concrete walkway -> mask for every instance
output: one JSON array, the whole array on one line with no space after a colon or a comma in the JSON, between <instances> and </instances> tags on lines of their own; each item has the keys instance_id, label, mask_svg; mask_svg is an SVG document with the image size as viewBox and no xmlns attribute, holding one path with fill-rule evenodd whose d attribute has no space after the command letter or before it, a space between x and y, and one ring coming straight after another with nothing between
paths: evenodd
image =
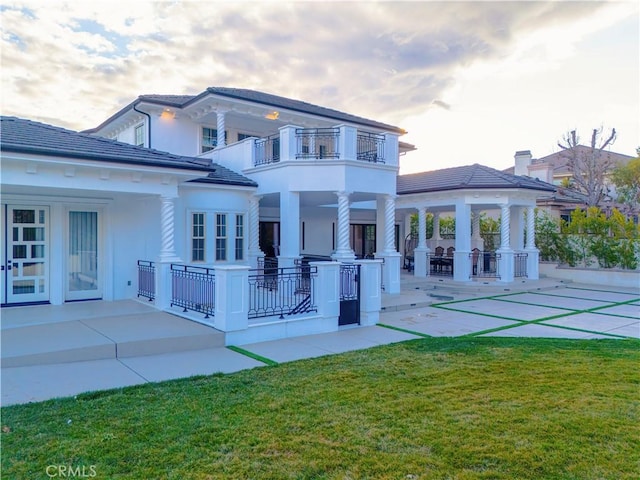
<instances>
[{"instance_id":1,"label":"concrete walkway","mask_svg":"<svg viewBox=\"0 0 640 480\"><path fill-rule=\"evenodd\" d=\"M154 318L147 318L154 325L143 323L151 311L146 305L136 305L136 322L142 317L141 326L132 330L125 327L133 324L130 310L118 302L101 302L109 307L111 320L101 325L97 318L105 314L95 313L90 304L78 304L77 311L66 317L67 322L51 324L50 316L38 315L38 308L56 309L50 306L2 310L2 406L38 401L87 392L192 376L232 372L271 364L321 356L431 336L496 336L541 337L583 339L640 337L640 290L539 282L506 290L498 286L493 289L453 288L434 288L429 284L409 284L400 295L385 296L379 326L346 328L337 332L250 344L237 349L190 342L207 327L153 310ZM67 343L83 338L80 331L96 345L111 345L136 341L134 331L157 331L152 348L142 356L132 356L141 345L131 348L130 355L105 354L103 358L81 361L38 360L37 342L30 346L28 340L21 340L18 332ZM178 320L188 331L182 345L167 344L163 331L175 336ZM17 350L34 348L34 364L15 365ZM19 312L31 311L32 317Z\"/></svg>"}]
</instances>

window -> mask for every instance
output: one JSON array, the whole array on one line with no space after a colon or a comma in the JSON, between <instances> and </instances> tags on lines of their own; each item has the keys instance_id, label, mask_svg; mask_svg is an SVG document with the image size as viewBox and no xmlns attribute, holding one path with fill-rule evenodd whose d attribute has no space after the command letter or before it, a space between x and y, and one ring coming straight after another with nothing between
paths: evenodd
<instances>
[{"instance_id":1,"label":"window","mask_svg":"<svg viewBox=\"0 0 640 480\"><path fill-rule=\"evenodd\" d=\"M235 247L235 260L244 260L244 215L240 214L236 214L236 224Z\"/></svg>"},{"instance_id":2,"label":"window","mask_svg":"<svg viewBox=\"0 0 640 480\"><path fill-rule=\"evenodd\" d=\"M227 258L227 214L216 214L216 261L225 261Z\"/></svg>"},{"instance_id":3,"label":"window","mask_svg":"<svg viewBox=\"0 0 640 480\"><path fill-rule=\"evenodd\" d=\"M135 145L138 146L144 147L145 141L144 124L141 124L135 127Z\"/></svg>"},{"instance_id":4,"label":"window","mask_svg":"<svg viewBox=\"0 0 640 480\"><path fill-rule=\"evenodd\" d=\"M205 213L192 213L192 249L191 260L194 262L205 262Z\"/></svg>"},{"instance_id":5,"label":"window","mask_svg":"<svg viewBox=\"0 0 640 480\"><path fill-rule=\"evenodd\" d=\"M241 141L247 138L254 136L254 135L242 133L238 133L238 141Z\"/></svg>"},{"instance_id":6,"label":"window","mask_svg":"<svg viewBox=\"0 0 640 480\"><path fill-rule=\"evenodd\" d=\"M207 127L203 127L202 130L201 149L201 153L204 153L214 149L217 145L217 136L218 132L217 129ZM227 133L225 130L225 141L226 143Z\"/></svg>"}]
</instances>

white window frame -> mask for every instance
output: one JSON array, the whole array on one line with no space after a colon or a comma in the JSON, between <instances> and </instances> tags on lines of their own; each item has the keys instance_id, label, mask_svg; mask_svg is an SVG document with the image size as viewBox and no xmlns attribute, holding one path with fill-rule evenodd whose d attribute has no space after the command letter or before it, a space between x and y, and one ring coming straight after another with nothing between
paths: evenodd
<instances>
[{"instance_id":1,"label":"white window frame","mask_svg":"<svg viewBox=\"0 0 640 480\"><path fill-rule=\"evenodd\" d=\"M146 140L145 135L144 123L143 123L134 127L134 144L137 146L144 147L145 145Z\"/></svg>"},{"instance_id":2,"label":"white window frame","mask_svg":"<svg viewBox=\"0 0 640 480\"><path fill-rule=\"evenodd\" d=\"M205 153L215 149L217 146L217 139L218 131L216 127L204 125L200 129L200 135L199 139L200 143L200 154ZM209 144L205 144L205 137L204 135L205 129L210 130L213 136L209 136L210 142ZM225 142L228 137L228 133L225 129L224 136L225 134Z\"/></svg>"},{"instance_id":3,"label":"white window frame","mask_svg":"<svg viewBox=\"0 0 640 480\"><path fill-rule=\"evenodd\" d=\"M242 213L235 213L235 228L234 253L236 261L244 261L245 257L245 215Z\"/></svg>"},{"instance_id":4,"label":"white window frame","mask_svg":"<svg viewBox=\"0 0 640 480\"><path fill-rule=\"evenodd\" d=\"M198 212L191 212L191 227L190 236L191 240L190 245L190 257L192 263L202 263L206 262L206 219L207 215L206 212L196 211ZM195 241L202 242L202 258L195 258L194 254L196 250L194 243ZM196 215L201 216L202 220L202 224L196 224ZM196 232L197 227L200 231Z\"/></svg>"},{"instance_id":5,"label":"white window frame","mask_svg":"<svg viewBox=\"0 0 640 480\"><path fill-rule=\"evenodd\" d=\"M217 212L215 215L215 260L218 262L227 261L228 255L228 213L223 213ZM220 218L224 218L224 223L220 223ZM220 245L224 245L221 249ZM221 252L222 249L222 256Z\"/></svg>"}]
</instances>

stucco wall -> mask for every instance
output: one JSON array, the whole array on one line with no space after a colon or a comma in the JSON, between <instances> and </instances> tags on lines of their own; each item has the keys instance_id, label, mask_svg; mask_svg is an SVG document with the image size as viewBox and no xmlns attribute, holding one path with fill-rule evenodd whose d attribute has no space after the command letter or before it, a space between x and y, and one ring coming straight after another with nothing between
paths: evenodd
<instances>
[{"instance_id":1,"label":"stucco wall","mask_svg":"<svg viewBox=\"0 0 640 480\"><path fill-rule=\"evenodd\" d=\"M640 271L634 271L611 269L595 269L567 268L559 267L554 263L541 262L539 266L540 276L544 276L562 280L567 280L578 283L600 285L605 285L611 287L619 287L640 289Z\"/></svg>"}]
</instances>

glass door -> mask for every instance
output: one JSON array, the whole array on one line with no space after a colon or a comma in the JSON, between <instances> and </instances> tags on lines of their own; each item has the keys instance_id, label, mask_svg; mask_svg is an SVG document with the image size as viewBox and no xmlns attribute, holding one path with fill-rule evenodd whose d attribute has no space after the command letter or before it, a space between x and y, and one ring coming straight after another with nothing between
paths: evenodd
<instances>
[{"instance_id":1,"label":"glass door","mask_svg":"<svg viewBox=\"0 0 640 480\"><path fill-rule=\"evenodd\" d=\"M2 205L2 236L4 243L0 272L2 279L2 304L10 304L40 302L45 302L49 300L49 208L45 206L24 206Z\"/></svg>"},{"instance_id":2,"label":"glass door","mask_svg":"<svg viewBox=\"0 0 640 480\"><path fill-rule=\"evenodd\" d=\"M68 211L68 245L66 295L66 300L81 300L102 298L102 277L100 257L99 218L99 211Z\"/></svg>"}]
</instances>

